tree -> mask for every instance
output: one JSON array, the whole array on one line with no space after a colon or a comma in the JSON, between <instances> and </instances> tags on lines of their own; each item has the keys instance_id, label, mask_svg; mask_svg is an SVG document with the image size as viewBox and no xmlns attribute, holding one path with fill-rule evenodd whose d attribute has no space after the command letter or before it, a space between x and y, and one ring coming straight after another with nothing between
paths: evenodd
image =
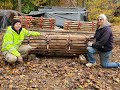
<instances>
[{"instance_id":1,"label":"tree","mask_svg":"<svg viewBox=\"0 0 120 90\"><path fill-rule=\"evenodd\" d=\"M88 0L87 4L87 8L89 12L89 19L92 20L96 19L99 14L103 13L107 15L108 16L113 16L114 10L116 6L117 5L110 0Z\"/></svg>"},{"instance_id":2,"label":"tree","mask_svg":"<svg viewBox=\"0 0 120 90\"><path fill-rule=\"evenodd\" d=\"M13 5L11 2L11 0L0 0L0 8L3 9L12 9Z\"/></svg>"},{"instance_id":3,"label":"tree","mask_svg":"<svg viewBox=\"0 0 120 90\"><path fill-rule=\"evenodd\" d=\"M69 7L73 7L77 6L77 1L75 0L60 0L60 5L62 6Z\"/></svg>"},{"instance_id":4,"label":"tree","mask_svg":"<svg viewBox=\"0 0 120 90\"><path fill-rule=\"evenodd\" d=\"M36 6L40 6L45 3L46 3L46 0L31 0L34 5Z\"/></svg>"},{"instance_id":5,"label":"tree","mask_svg":"<svg viewBox=\"0 0 120 90\"><path fill-rule=\"evenodd\" d=\"M20 13L21 11L21 0L18 0L18 9Z\"/></svg>"}]
</instances>

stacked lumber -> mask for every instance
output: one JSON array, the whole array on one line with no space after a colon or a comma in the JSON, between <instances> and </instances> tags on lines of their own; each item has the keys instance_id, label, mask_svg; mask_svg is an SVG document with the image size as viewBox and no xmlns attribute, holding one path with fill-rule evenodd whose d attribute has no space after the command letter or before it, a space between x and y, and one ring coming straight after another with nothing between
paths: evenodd
<instances>
[{"instance_id":1,"label":"stacked lumber","mask_svg":"<svg viewBox=\"0 0 120 90\"><path fill-rule=\"evenodd\" d=\"M64 54L62 55L67 54L74 54L78 55L87 53L86 52L87 42L87 36L85 35L72 35L68 34L70 35L50 35L46 37L40 36L32 36L28 38L25 39L24 44L28 44L29 43L33 48L34 49L30 52L33 53L40 54L53 53Z\"/></svg>"},{"instance_id":2,"label":"stacked lumber","mask_svg":"<svg viewBox=\"0 0 120 90\"><path fill-rule=\"evenodd\" d=\"M74 29L74 31L70 30L71 31L65 30L60 31L56 30L42 30L39 32L42 32L47 34L49 35L45 37L43 36L34 36L28 37L24 40L23 44L30 44L33 48L30 53L41 54L45 55L48 54L56 54L60 55L59 54L63 55L67 54L71 55L69 54L75 55L86 54L87 41L88 43L87 39L89 36L94 35L94 32L79 31L75 31ZM114 43L119 42L119 40L120 40L118 35L120 34L118 33L113 32L114 34ZM3 35L5 30L2 30L2 32L0 32L0 41L1 39L0 44L2 43L2 41ZM38 30L40 29L36 29L34 30ZM0 55L2 55L1 53ZM116 35L118 36L115 36ZM1 48L1 45L0 46Z\"/></svg>"},{"instance_id":3,"label":"stacked lumber","mask_svg":"<svg viewBox=\"0 0 120 90\"><path fill-rule=\"evenodd\" d=\"M35 28L46 29L50 29L51 30L55 28L55 19L53 18L47 18L39 17L25 16L16 16L13 18L17 19L21 19L20 20L22 23L22 27L27 28Z\"/></svg>"},{"instance_id":4,"label":"stacked lumber","mask_svg":"<svg viewBox=\"0 0 120 90\"><path fill-rule=\"evenodd\" d=\"M65 21L64 25L64 29L67 30L74 30L87 31L95 31L96 29L96 22L88 22L74 21Z\"/></svg>"}]
</instances>

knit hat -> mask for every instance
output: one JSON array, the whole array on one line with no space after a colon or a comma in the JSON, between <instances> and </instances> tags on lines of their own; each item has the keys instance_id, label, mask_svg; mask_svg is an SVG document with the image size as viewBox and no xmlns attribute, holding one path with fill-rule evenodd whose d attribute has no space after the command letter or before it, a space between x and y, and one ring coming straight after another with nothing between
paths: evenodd
<instances>
[{"instance_id":1,"label":"knit hat","mask_svg":"<svg viewBox=\"0 0 120 90\"><path fill-rule=\"evenodd\" d=\"M107 21L107 16L106 18L105 14L100 14L98 17L98 19L102 19Z\"/></svg>"},{"instance_id":2,"label":"knit hat","mask_svg":"<svg viewBox=\"0 0 120 90\"><path fill-rule=\"evenodd\" d=\"M12 23L12 27L13 26L18 22L22 23L21 22L19 19L13 19Z\"/></svg>"}]
</instances>

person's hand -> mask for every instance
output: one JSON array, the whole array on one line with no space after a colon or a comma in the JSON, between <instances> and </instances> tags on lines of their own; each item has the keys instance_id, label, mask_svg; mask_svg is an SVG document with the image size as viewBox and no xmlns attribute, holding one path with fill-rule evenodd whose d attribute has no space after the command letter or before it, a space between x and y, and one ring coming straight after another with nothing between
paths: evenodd
<instances>
[{"instance_id":1,"label":"person's hand","mask_svg":"<svg viewBox=\"0 0 120 90\"><path fill-rule=\"evenodd\" d=\"M18 58L18 62L23 63L23 60L22 56L19 56Z\"/></svg>"},{"instance_id":2,"label":"person's hand","mask_svg":"<svg viewBox=\"0 0 120 90\"><path fill-rule=\"evenodd\" d=\"M94 36L90 36L90 39L94 39Z\"/></svg>"},{"instance_id":3,"label":"person's hand","mask_svg":"<svg viewBox=\"0 0 120 90\"><path fill-rule=\"evenodd\" d=\"M93 42L90 41L87 43L88 47L91 47L93 43Z\"/></svg>"},{"instance_id":4,"label":"person's hand","mask_svg":"<svg viewBox=\"0 0 120 90\"><path fill-rule=\"evenodd\" d=\"M90 40L90 36L86 36L86 39L89 40Z\"/></svg>"}]
</instances>

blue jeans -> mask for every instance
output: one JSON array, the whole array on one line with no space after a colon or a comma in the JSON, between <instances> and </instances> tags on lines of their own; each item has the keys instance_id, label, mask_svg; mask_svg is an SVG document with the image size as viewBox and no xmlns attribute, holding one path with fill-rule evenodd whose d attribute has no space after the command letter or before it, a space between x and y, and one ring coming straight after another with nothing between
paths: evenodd
<instances>
[{"instance_id":1,"label":"blue jeans","mask_svg":"<svg viewBox=\"0 0 120 90\"><path fill-rule=\"evenodd\" d=\"M90 63L95 63L96 61L94 57L94 54L98 52L98 53L100 57L100 58L101 62L100 60L102 66L106 68L120 67L120 63L116 62L110 62L109 58L111 55L112 51L105 52L101 52L96 49L92 47L87 47L88 54L87 52L88 59Z\"/></svg>"}]
</instances>

